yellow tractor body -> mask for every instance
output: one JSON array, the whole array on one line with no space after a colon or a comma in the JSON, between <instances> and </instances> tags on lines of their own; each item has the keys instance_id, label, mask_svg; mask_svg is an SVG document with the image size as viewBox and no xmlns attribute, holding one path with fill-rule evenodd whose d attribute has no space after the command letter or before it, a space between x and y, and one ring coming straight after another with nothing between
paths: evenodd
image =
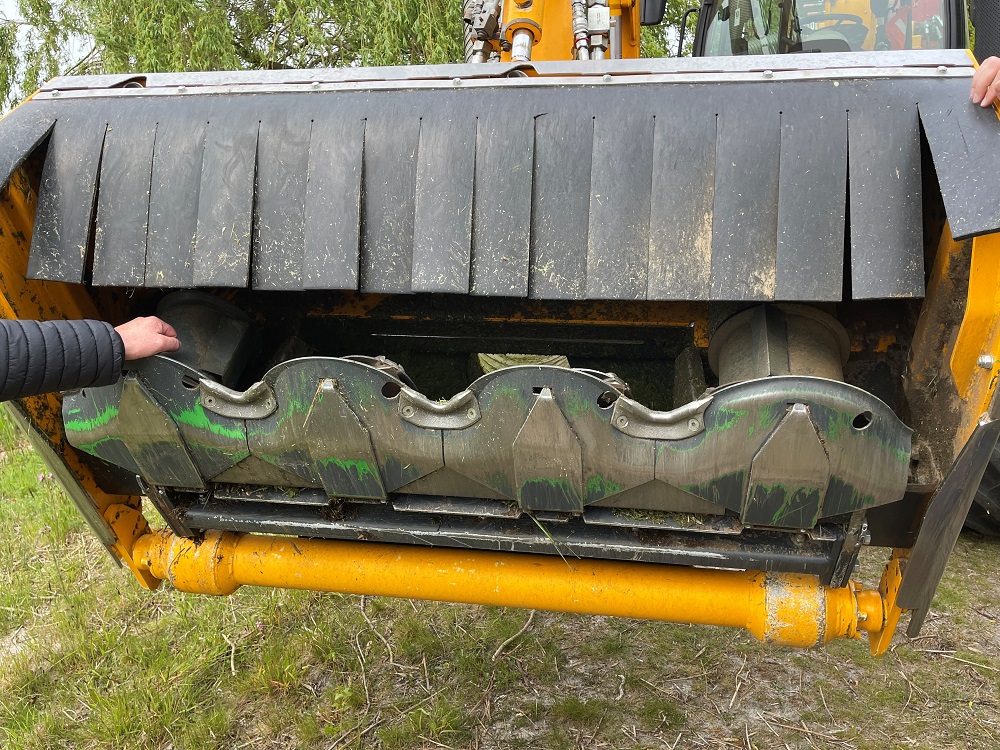
<instances>
[{"instance_id":1,"label":"yellow tractor body","mask_svg":"<svg viewBox=\"0 0 1000 750\"><path fill-rule=\"evenodd\" d=\"M867 632L874 654L886 650L903 610L917 632L997 441L996 358L1000 356L1000 213L991 190L997 117L967 101L974 60L964 50L938 49L640 60L636 56L639 24L655 7L536 2L469 7L469 65L397 68L56 78L0 122L0 314L12 318L100 318L119 323L139 314L158 314L179 330L181 351L129 364L118 384L15 401L13 412L108 550L151 590L166 579L183 591L222 595L251 584L375 594L738 626L769 642L806 647ZM851 579L863 545L887 548L886 573L867 588ZM803 23L780 4L774 18L803 37L828 40L840 16ZM166 524L152 531L142 510L153 506Z\"/></svg>"}]
</instances>

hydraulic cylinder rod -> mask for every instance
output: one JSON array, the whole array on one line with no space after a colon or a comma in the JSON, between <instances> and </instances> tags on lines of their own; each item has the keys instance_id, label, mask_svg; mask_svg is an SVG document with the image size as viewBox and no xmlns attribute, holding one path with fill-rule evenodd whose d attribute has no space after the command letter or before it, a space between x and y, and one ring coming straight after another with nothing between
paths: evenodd
<instances>
[{"instance_id":1,"label":"hydraulic cylinder rod","mask_svg":"<svg viewBox=\"0 0 1000 750\"><path fill-rule=\"evenodd\" d=\"M140 535L133 546L133 560L156 578L170 581L181 591L227 596L241 585L251 585L516 607L745 628L761 641L806 648L838 638L857 638L860 630L879 632L884 622L883 600L878 591L862 591L855 585L834 589L821 585L816 576L699 569L676 566L601 560L562 559L557 556L460 550L333 540L319 540L211 531L200 542L162 531Z\"/></svg>"}]
</instances>

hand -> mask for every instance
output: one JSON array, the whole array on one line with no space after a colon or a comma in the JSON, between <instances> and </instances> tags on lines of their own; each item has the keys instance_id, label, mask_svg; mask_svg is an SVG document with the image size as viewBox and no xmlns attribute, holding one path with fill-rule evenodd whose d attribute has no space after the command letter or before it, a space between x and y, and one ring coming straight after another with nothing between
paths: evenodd
<instances>
[{"instance_id":1,"label":"hand","mask_svg":"<svg viewBox=\"0 0 1000 750\"><path fill-rule=\"evenodd\" d=\"M125 360L129 361L147 357L164 352L171 352L180 349L180 344L176 332L169 324L156 317L138 317L120 326L115 329L121 337L124 343L125 353Z\"/></svg>"},{"instance_id":2,"label":"hand","mask_svg":"<svg viewBox=\"0 0 1000 750\"><path fill-rule=\"evenodd\" d=\"M972 81L971 98L973 103L985 107L996 102L1000 99L1000 57L990 57L983 62L974 74Z\"/></svg>"}]
</instances>

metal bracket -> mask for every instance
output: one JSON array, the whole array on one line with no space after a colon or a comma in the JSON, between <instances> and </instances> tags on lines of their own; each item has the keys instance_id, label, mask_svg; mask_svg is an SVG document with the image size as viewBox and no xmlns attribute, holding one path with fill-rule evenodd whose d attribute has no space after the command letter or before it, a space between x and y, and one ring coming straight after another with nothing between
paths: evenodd
<instances>
[{"instance_id":1,"label":"metal bracket","mask_svg":"<svg viewBox=\"0 0 1000 750\"><path fill-rule=\"evenodd\" d=\"M464 429L478 422L481 417L481 410L475 394L470 391L463 391L445 402L434 401L411 389L404 387L399 392L398 413L402 419L416 426L433 429L453 430Z\"/></svg>"},{"instance_id":2,"label":"metal bracket","mask_svg":"<svg viewBox=\"0 0 1000 750\"><path fill-rule=\"evenodd\" d=\"M200 402L203 408L221 416L234 419L259 419L268 417L275 412L277 405L273 391L267 383L259 380L243 392L234 391L213 380L199 379Z\"/></svg>"},{"instance_id":3,"label":"metal bracket","mask_svg":"<svg viewBox=\"0 0 1000 750\"><path fill-rule=\"evenodd\" d=\"M838 588L847 585L858 557L858 552L861 546L867 543L870 538L865 510L860 510L852 513L846 529L846 534L829 585L834 588Z\"/></svg>"},{"instance_id":4,"label":"metal bracket","mask_svg":"<svg viewBox=\"0 0 1000 750\"><path fill-rule=\"evenodd\" d=\"M144 495L151 502L175 535L184 537L193 538L196 533L184 522L182 509L177 506L169 496L169 491L148 483L140 474L136 478Z\"/></svg>"},{"instance_id":5,"label":"metal bracket","mask_svg":"<svg viewBox=\"0 0 1000 750\"><path fill-rule=\"evenodd\" d=\"M714 396L705 397L668 412L654 411L633 400L622 396L615 401L612 419L613 426L622 433L632 437L659 440L677 440L697 435L705 430L704 413Z\"/></svg>"},{"instance_id":6,"label":"metal bracket","mask_svg":"<svg viewBox=\"0 0 1000 750\"><path fill-rule=\"evenodd\" d=\"M902 577L908 562L910 551L906 549L893 549L891 557L883 572L879 587L879 594L883 602L883 610L882 627L877 630L869 630L869 642L870 650L873 656L882 656L890 646L901 616L904 611L898 604L897 599Z\"/></svg>"},{"instance_id":7,"label":"metal bracket","mask_svg":"<svg viewBox=\"0 0 1000 750\"><path fill-rule=\"evenodd\" d=\"M406 373L403 367L397 363L383 356L351 355L342 357L342 359L363 364L385 373L394 378L400 381L412 389L416 389L416 386Z\"/></svg>"},{"instance_id":8,"label":"metal bracket","mask_svg":"<svg viewBox=\"0 0 1000 750\"><path fill-rule=\"evenodd\" d=\"M141 565L136 558L135 551L135 544L138 539L151 533L148 523L140 510L121 504L113 504L107 508L104 514L105 519L117 537L115 548L119 553L126 565L133 573L141 585L148 590L152 591L157 589L161 581L151 574L148 569Z\"/></svg>"}]
</instances>

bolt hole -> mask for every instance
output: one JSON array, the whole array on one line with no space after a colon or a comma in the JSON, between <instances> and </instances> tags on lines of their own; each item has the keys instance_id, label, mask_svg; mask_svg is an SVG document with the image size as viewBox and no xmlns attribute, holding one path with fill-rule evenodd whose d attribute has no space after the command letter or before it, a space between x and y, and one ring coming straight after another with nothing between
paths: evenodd
<instances>
[{"instance_id":1,"label":"bolt hole","mask_svg":"<svg viewBox=\"0 0 1000 750\"><path fill-rule=\"evenodd\" d=\"M532 389L533 394L537 395L541 394L544 388L543 386L533 386Z\"/></svg>"},{"instance_id":2,"label":"bolt hole","mask_svg":"<svg viewBox=\"0 0 1000 750\"><path fill-rule=\"evenodd\" d=\"M872 413L870 411L866 411L858 414L854 419L852 423L853 427L858 430L863 430L871 424L873 417Z\"/></svg>"},{"instance_id":3,"label":"bolt hole","mask_svg":"<svg viewBox=\"0 0 1000 750\"><path fill-rule=\"evenodd\" d=\"M604 392L598 397L597 404L600 408L605 409L610 408L618 399L620 394L618 392L609 390Z\"/></svg>"},{"instance_id":4,"label":"bolt hole","mask_svg":"<svg viewBox=\"0 0 1000 750\"><path fill-rule=\"evenodd\" d=\"M186 375L181 378L181 383L183 387L189 390L194 390L198 388L198 379L190 375Z\"/></svg>"},{"instance_id":5,"label":"bolt hole","mask_svg":"<svg viewBox=\"0 0 1000 750\"><path fill-rule=\"evenodd\" d=\"M387 399L391 399L397 397L401 390L401 386L397 383L389 381L382 386L381 391L382 395Z\"/></svg>"}]
</instances>

